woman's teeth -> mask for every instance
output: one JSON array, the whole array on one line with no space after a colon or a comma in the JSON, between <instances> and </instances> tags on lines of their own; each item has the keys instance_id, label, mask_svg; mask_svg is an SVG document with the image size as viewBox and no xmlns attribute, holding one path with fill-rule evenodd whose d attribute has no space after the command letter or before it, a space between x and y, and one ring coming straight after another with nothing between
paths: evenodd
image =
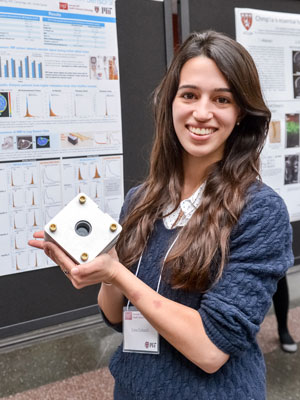
<instances>
[{"instance_id":1,"label":"woman's teeth","mask_svg":"<svg viewBox=\"0 0 300 400\"><path fill-rule=\"evenodd\" d=\"M189 130L194 134L202 136L202 135L205 136L203 135L208 135L212 134L215 130L216 129L208 128L203 128L189 127Z\"/></svg>"}]
</instances>

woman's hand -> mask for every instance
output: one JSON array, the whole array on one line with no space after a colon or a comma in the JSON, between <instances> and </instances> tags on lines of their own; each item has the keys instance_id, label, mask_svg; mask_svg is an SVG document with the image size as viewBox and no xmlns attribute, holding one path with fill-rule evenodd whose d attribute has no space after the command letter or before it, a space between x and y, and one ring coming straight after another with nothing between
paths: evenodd
<instances>
[{"instance_id":1,"label":"woman's hand","mask_svg":"<svg viewBox=\"0 0 300 400\"><path fill-rule=\"evenodd\" d=\"M98 256L91 262L83 264L76 264L62 249L52 242L47 242L40 239L44 239L44 231L34 232L34 239L28 242L29 245L43 250L47 256L53 260L55 264L59 266L64 273L70 280L75 288L79 289L91 285L97 284L101 282L111 282L117 274L117 270L121 265L118 261L118 257L114 247L112 248L109 253Z\"/></svg>"},{"instance_id":2,"label":"woman's hand","mask_svg":"<svg viewBox=\"0 0 300 400\"><path fill-rule=\"evenodd\" d=\"M108 254L103 254L98 256L92 261L88 263L76 265L70 269L70 278L74 287L78 289L91 285L96 284L103 282L106 283L110 283L115 277L117 275L118 269L121 265L115 258Z\"/></svg>"}]
</instances>

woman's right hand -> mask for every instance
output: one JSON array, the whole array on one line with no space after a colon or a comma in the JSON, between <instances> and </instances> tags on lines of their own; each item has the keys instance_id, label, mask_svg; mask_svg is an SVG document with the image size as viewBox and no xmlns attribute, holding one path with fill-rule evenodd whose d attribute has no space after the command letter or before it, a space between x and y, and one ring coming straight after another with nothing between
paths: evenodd
<instances>
[{"instance_id":1,"label":"woman's right hand","mask_svg":"<svg viewBox=\"0 0 300 400\"><path fill-rule=\"evenodd\" d=\"M83 264L77 264L58 246L52 242L48 242L44 240L44 231L39 231L34 233L34 239L28 242L29 245L43 250L48 257L52 259L55 264L59 266L64 273L70 280L75 288L79 289L88 286L101 283L102 282L110 283L112 279L116 276L118 268L122 267L118 261L118 257L114 247L112 248L109 253L100 255L90 262Z\"/></svg>"}]
</instances>

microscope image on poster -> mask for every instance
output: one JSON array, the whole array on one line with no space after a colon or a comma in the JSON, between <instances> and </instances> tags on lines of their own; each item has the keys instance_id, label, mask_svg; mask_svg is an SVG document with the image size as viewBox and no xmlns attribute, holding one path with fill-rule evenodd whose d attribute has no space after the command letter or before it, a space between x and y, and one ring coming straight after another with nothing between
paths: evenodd
<instances>
[{"instance_id":1,"label":"microscope image on poster","mask_svg":"<svg viewBox=\"0 0 300 400\"><path fill-rule=\"evenodd\" d=\"M91 261L100 254L108 252L115 244L121 232L122 228L113 218L100 210L97 204L84 193L80 193L72 200L53 218L46 225L44 229L46 241L52 241L65 251L77 264L79 264Z\"/></svg>"}]
</instances>

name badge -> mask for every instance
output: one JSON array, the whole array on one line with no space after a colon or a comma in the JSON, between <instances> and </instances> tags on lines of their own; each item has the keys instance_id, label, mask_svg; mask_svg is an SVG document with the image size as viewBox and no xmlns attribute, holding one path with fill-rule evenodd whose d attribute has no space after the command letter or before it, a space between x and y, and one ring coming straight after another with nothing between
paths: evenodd
<instances>
[{"instance_id":1,"label":"name badge","mask_svg":"<svg viewBox=\"0 0 300 400\"><path fill-rule=\"evenodd\" d=\"M123 352L130 352L152 354L159 354L159 335L158 333L138 310L134 307L123 307Z\"/></svg>"}]
</instances>

